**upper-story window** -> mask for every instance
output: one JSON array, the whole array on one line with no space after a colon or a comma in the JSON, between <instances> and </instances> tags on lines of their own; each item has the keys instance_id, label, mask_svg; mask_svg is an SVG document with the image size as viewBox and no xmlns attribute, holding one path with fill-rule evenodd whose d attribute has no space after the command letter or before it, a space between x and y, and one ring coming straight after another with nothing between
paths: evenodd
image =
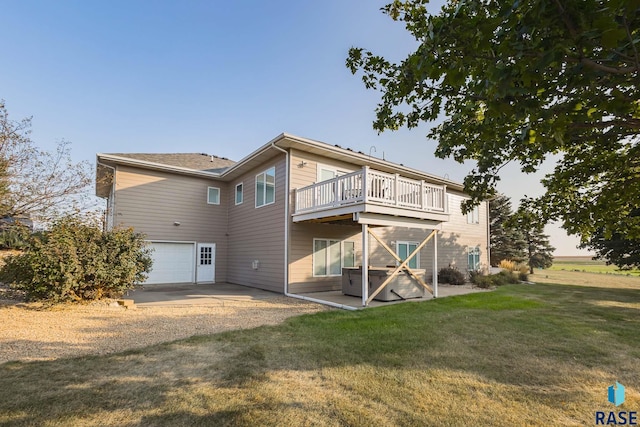
<instances>
[{"instance_id":1,"label":"upper-story window","mask_svg":"<svg viewBox=\"0 0 640 427\"><path fill-rule=\"evenodd\" d=\"M479 206L474 206L474 207L471 211L467 213L467 223L470 224L479 224Z\"/></svg>"},{"instance_id":2,"label":"upper-story window","mask_svg":"<svg viewBox=\"0 0 640 427\"><path fill-rule=\"evenodd\" d=\"M256 202L255 206L259 207L275 203L275 167L272 167L257 175L256 176Z\"/></svg>"},{"instance_id":3,"label":"upper-story window","mask_svg":"<svg viewBox=\"0 0 640 427\"><path fill-rule=\"evenodd\" d=\"M243 183L240 183L236 185L235 190L235 205L238 205L243 203Z\"/></svg>"},{"instance_id":4,"label":"upper-story window","mask_svg":"<svg viewBox=\"0 0 640 427\"><path fill-rule=\"evenodd\" d=\"M210 204L220 205L220 189L216 187L208 187L207 199L207 203Z\"/></svg>"}]
</instances>

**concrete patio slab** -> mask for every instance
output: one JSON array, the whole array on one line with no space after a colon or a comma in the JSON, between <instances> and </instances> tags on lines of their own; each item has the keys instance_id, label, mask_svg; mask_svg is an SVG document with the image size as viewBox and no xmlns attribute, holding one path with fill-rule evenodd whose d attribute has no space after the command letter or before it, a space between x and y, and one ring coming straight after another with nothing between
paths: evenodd
<instances>
[{"instance_id":1,"label":"concrete patio slab","mask_svg":"<svg viewBox=\"0 0 640 427\"><path fill-rule=\"evenodd\" d=\"M225 283L207 284L190 284L174 284L148 285L128 293L124 298L133 300L136 307L187 306L199 305L222 306L228 306L237 303L258 303L283 296L282 294L245 286ZM361 304L361 298L343 295L341 291L330 291L326 292L301 293L297 295L353 308L363 308ZM438 290L439 298L454 295L459 295L487 291L467 285L459 286L439 285ZM423 298L419 298L386 302L373 300L368 307L375 307L406 302L425 301L432 299L432 295Z\"/></svg>"},{"instance_id":2,"label":"concrete patio slab","mask_svg":"<svg viewBox=\"0 0 640 427\"><path fill-rule=\"evenodd\" d=\"M208 305L221 306L228 305L233 302L259 302L283 296L274 292L244 286L225 283L207 284L190 284L172 284L150 285L129 292L125 298L134 300L135 305L141 307L173 306L186 305Z\"/></svg>"}]
</instances>

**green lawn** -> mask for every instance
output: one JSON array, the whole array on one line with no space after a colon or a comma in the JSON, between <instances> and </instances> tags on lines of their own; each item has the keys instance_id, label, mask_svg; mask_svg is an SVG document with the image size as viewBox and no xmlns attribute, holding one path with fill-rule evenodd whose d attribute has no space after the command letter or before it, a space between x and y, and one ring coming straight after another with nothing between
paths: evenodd
<instances>
[{"instance_id":1,"label":"green lawn","mask_svg":"<svg viewBox=\"0 0 640 427\"><path fill-rule=\"evenodd\" d=\"M590 257L586 257L555 257L552 266L549 270L562 271L570 271L594 273L612 274L630 276L640 277L640 269L626 270L620 270L616 265L607 265L603 260L594 260Z\"/></svg>"},{"instance_id":2,"label":"green lawn","mask_svg":"<svg viewBox=\"0 0 640 427\"><path fill-rule=\"evenodd\" d=\"M11 362L0 366L0 425L166 426L221 425L448 425L594 425L595 410L640 410L640 286L628 283L623 286L509 285L492 292L382 307L355 312L332 311L292 318L282 325L197 337L121 354L27 363ZM617 381L627 386L626 402L617 408L607 402L607 386Z\"/></svg>"}]
</instances>

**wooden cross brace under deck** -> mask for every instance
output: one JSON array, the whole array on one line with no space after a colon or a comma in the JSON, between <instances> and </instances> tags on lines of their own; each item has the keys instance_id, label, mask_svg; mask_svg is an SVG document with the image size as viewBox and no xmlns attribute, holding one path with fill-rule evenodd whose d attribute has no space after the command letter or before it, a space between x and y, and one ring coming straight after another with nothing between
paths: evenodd
<instances>
[{"instance_id":1,"label":"wooden cross brace under deck","mask_svg":"<svg viewBox=\"0 0 640 427\"><path fill-rule=\"evenodd\" d=\"M437 230L433 230L416 248L404 261L386 244L370 229L368 229L368 233L390 253L400 264L395 269L377 289L370 295L366 301L367 304L373 300L391 281L402 269L406 269L410 275L414 277L418 283L428 290L432 294L434 294L433 289L420 278L417 273L412 270L408 265L409 261L426 245L426 243L436 235Z\"/></svg>"}]
</instances>

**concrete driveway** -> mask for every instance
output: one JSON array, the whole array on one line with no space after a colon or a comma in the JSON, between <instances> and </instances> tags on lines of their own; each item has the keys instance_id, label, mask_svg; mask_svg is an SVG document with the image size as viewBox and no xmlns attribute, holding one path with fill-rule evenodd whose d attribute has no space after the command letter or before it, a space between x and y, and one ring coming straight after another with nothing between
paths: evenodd
<instances>
[{"instance_id":1,"label":"concrete driveway","mask_svg":"<svg viewBox=\"0 0 640 427\"><path fill-rule=\"evenodd\" d=\"M124 298L133 300L136 306L144 307L200 305L213 305L220 306L229 305L233 302L257 302L282 297L282 294L239 285L222 283L214 284L169 284L147 285L142 288L131 291Z\"/></svg>"}]
</instances>

